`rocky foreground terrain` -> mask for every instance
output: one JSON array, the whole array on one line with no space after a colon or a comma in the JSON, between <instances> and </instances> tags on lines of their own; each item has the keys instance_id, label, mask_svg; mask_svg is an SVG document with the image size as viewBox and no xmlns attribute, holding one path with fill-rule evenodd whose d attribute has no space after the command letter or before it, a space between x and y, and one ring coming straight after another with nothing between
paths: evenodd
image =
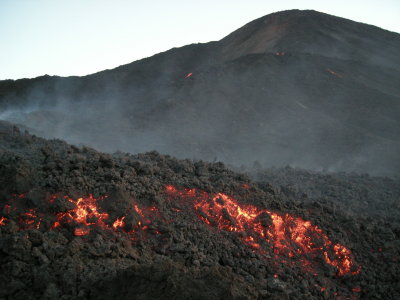
<instances>
[{"instance_id":1,"label":"rocky foreground terrain","mask_svg":"<svg viewBox=\"0 0 400 300\"><path fill-rule=\"evenodd\" d=\"M255 171L246 175L233 172L220 163L207 163L202 161L180 160L154 152L132 155L123 153L105 154L90 148L72 146L60 140L46 140L29 134L8 123L0 122L0 299L163 299L167 298L186 299L400 299L400 219L398 207L400 185L398 180L346 174L324 174L287 168Z\"/></svg>"}]
</instances>

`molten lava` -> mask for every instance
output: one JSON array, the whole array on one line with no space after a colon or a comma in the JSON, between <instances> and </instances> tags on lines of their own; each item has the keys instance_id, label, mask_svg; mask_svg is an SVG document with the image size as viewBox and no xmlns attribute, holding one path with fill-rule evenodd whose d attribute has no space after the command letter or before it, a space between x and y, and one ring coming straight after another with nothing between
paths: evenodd
<instances>
[{"instance_id":1,"label":"molten lava","mask_svg":"<svg viewBox=\"0 0 400 300\"><path fill-rule=\"evenodd\" d=\"M115 229L113 230L117 230L119 228L123 228L125 226L124 221L125 217L120 217L122 218L119 218L114 222L112 226Z\"/></svg>"},{"instance_id":2,"label":"molten lava","mask_svg":"<svg viewBox=\"0 0 400 300\"><path fill-rule=\"evenodd\" d=\"M306 270L315 273L315 261L322 261L336 270L336 273L340 276L347 274L357 274L361 269L355 266L349 249L338 243L333 243L321 229L310 222L289 214L275 212L252 205L241 204L232 197L222 193L211 194L195 189L179 189L169 184L165 189L169 200L184 200L189 209L194 211L200 220L211 227L238 234L243 243L262 254L269 253L276 256L279 261L293 264L298 262ZM154 226L155 221L159 222L162 218L158 208L154 206L144 207L133 201L131 208L126 214L110 221L110 214L100 208L99 201L105 200L107 196L95 198L91 195L79 198L75 200L67 196L61 198L64 203L69 203L69 209L55 214L46 216L36 208L20 209L27 203L24 195L16 195L2 207L0 218L0 226L6 226L11 218L16 221L20 230L29 229L46 229L59 230L63 228L71 228L71 232L76 236L84 236L89 234L94 227L108 230L126 232L136 241L135 233L149 230L154 234L161 234ZM52 195L48 201L49 205L53 205L58 196ZM171 211L178 213L182 211L182 207L178 208L172 206ZM250 189L249 185L243 185L243 189Z\"/></svg>"},{"instance_id":3,"label":"molten lava","mask_svg":"<svg viewBox=\"0 0 400 300\"><path fill-rule=\"evenodd\" d=\"M75 229L74 234L80 236L87 235L90 231L89 226L96 225L106 229L108 226L105 222L109 217L108 213L99 212L97 205L97 199L91 195L87 196L89 197L79 198L76 201L70 198L65 196L64 198L75 206L74 208L66 212L58 213L56 216L57 221L53 224L52 228L60 227L60 224L72 224L79 227Z\"/></svg>"},{"instance_id":4,"label":"molten lava","mask_svg":"<svg viewBox=\"0 0 400 300\"><path fill-rule=\"evenodd\" d=\"M10 204L5 204L2 209L3 215L4 216L0 216L0 226L5 226L10 219L14 219L18 222L20 230L27 229L39 229L40 225L42 221L42 216L37 213L37 208L30 208L23 211L19 211L16 207L14 207ZM26 194L16 195L15 193L10 201L16 203L23 200Z\"/></svg>"},{"instance_id":5,"label":"molten lava","mask_svg":"<svg viewBox=\"0 0 400 300\"><path fill-rule=\"evenodd\" d=\"M88 228L82 227L84 228L75 228L74 233L75 236L82 236L86 235L90 233L90 229Z\"/></svg>"},{"instance_id":6,"label":"molten lava","mask_svg":"<svg viewBox=\"0 0 400 300\"><path fill-rule=\"evenodd\" d=\"M325 70L334 76L339 78L343 78L343 75L340 74L331 70L332 69L327 69Z\"/></svg>"},{"instance_id":7,"label":"molten lava","mask_svg":"<svg viewBox=\"0 0 400 300\"><path fill-rule=\"evenodd\" d=\"M188 73L185 77L185 79L192 77L193 73Z\"/></svg>"},{"instance_id":8,"label":"molten lava","mask_svg":"<svg viewBox=\"0 0 400 300\"><path fill-rule=\"evenodd\" d=\"M67 196L62 197L64 201L71 203L73 208L66 211L60 212L49 218L55 220L49 225L50 229L71 228L74 236L84 236L89 234L94 227L100 228L104 230L108 230L123 231L133 236L139 230L146 231L154 219L160 217L156 207L141 207L137 204L133 203L133 210L138 214L138 219L135 224L132 224L126 228L125 220L127 216L123 216L116 219L112 222L109 222L109 214L101 210L97 201L106 199L107 195L95 199L92 195L79 198L75 200ZM44 216L43 214L38 214L36 208L25 209L21 209L22 205L19 201L24 202L25 195L12 195L15 197L11 200L11 204L5 204L2 211L5 216L0 216L0 226L5 226L10 219L16 219L20 230L29 229L40 229ZM49 204L53 204L57 198L57 195L53 195L48 200ZM160 233L156 230L153 230L154 235Z\"/></svg>"},{"instance_id":9,"label":"molten lava","mask_svg":"<svg viewBox=\"0 0 400 300\"><path fill-rule=\"evenodd\" d=\"M220 230L240 233L240 237L245 244L262 253L266 247L271 247L276 256L299 260L302 266L309 271L313 271L312 263L321 258L329 265L337 269L337 274L341 276L347 274L357 274L360 270L354 266L350 251L344 245L332 243L319 227L314 225L310 222L288 214L280 214L251 205L241 205L234 198L222 193L218 193L211 196L207 193L193 189L178 189L170 185L166 187L167 194L172 198L180 197L192 201L198 217L205 223Z\"/></svg>"}]
</instances>

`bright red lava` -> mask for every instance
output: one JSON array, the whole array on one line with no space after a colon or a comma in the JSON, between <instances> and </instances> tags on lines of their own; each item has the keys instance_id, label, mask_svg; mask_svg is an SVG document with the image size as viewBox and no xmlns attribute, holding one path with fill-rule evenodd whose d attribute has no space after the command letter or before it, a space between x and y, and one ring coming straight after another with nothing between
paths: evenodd
<instances>
[{"instance_id":1,"label":"bright red lava","mask_svg":"<svg viewBox=\"0 0 400 300\"><path fill-rule=\"evenodd\" d=\"M87 196L89 197L79 198L76 200L67 197L63 197L76 206L74 208L66 212L58 213L56 216L57 221L53 224L52 228L55 228L59 226L59 224L74 223L74 225L81 226L81 227L75 229L74 234L80 236L88 234L90 230L83 229L92 225L97 225L106 229L108 226L105 222L109 217L108 213L100 212L97 207L97 203L98 199L95 198L91 195Z\"/></svg>"},{"instance_id":2,"label":"bright red lava","mask_svg":"<svg viewBox=\"0 0 400 300\"><path fill-rule=\"evenodd\" d=\"M205 192L194 189L178 189L171 185L167 185L165 190L169 196L183 198L192 202L199 218L205 223L220 230L239 233L241 238L245 244L262 253L266 247L272 247L275 254L300 261L302 266L309 271L313 271L313 262L321 258L329 265L337 269L337 275L342 276L346 274L356 274L360 272L360 268L355 266L349 249L338 243L333 243L321 229L310 222L288 214L280 214L251 205L241 205L234 198L222 193L218 193L211 195Z\"/></svg>"},{"instance_id":3,"label":"bright red lava","mask_svg":"<svg viewBox=\"0 0 400 300\"><path fill-rule=\"evenodd\" d=\"M101 228L105 230L123 231L129 234L133 234L140 230L146 230L153 221L154 218L158 217L158 209L155 207L146 207L140 208L138 204L132 202L132 210L136 212L137 218L136 223L132 224L126 228L125 223L126 216L119 217L112 222L109 219L109 214L99 209L98 201L107 198L106 196L95 198L90 194L89 196L80 198L75 200L67 196L63 197L65 201L72 203L72 209L54 215L55 221L50 224L50 229L56 229L68 226L73 228L73 234L76 236L84 236L89 234L94 227ZM20 230L27 229L39 229L43 219L43 214L37 214L35 209L28 209L22 212L18 208L17 202L24 199L25 195L13 195L14 198L11 200L11 204L4 205L3 212L6 216L0 217L0 226L5 226L11 217L16 220ZM52 195L48 201L53 204L58 195ZM153 233L160 234L156 229Z\"/></svg>"},{"instance_id":4,"label":"bright red lava","mask_svg":"<svg viewBox=\"0 0 400 300\"><path fill-rule=\"evenodd\" d=\"M360 267L355 266L350 250L339 243L333 243L321 229L307 221L295 216L273 212L253 205L242 205L232 197L222 193L211 194L195 189L179 189L169 184L166 188L166 193L169 199L182 199L192 206L199 219L210 226L222 230L236 233L245 244L262 254L272 247L272 252L284 262L299 262L305 270L315 273L315 262L322 260L337 270L337 275L356 274L360 273ZM54 230L66 227L72 228L74 236L86 236L96 227L106 230L120 231L132 234L152 228L153 234L161 234L151 226L156 219L161 220L158 208L154 206L144 207L133 201L131 211L113 220L109 220L111 216L99 208L98 200L104 200L107 196L96 198L90 196L74 199L64 196L64 200L72 204L70 210L58 213L51 217L54 221L48 226ZM4 205L0 219L0 226L5 226L11 218L17 221L20 230L27 229L40 229L43 223L43 214L38 212L35 207L21 212L17 209L17 201L24 201L25 195L15 195L11 202ZM58 196L50 196L49 204L53 203ZM178 214L182 209L170 208ZM249 189L247 185L242 188ZM133 213L136 217L132 217Z\"/></svg>"}]
</instances>

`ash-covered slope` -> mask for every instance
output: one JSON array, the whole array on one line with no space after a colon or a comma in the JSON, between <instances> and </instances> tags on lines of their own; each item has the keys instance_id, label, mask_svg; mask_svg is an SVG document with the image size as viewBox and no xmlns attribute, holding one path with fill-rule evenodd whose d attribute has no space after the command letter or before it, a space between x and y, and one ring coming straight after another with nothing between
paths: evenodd
<instances>
[{"instance_id":1,"label":"ash-covered slope","mask_svg":"<svg viewBox=\"0 0 400 300\"><path fill-rule=\"evenodd\" d=\"M90 145L105 151L123 150L135 153L154 150L184 158L218 159L234 165L249 164L257 160L268 165L289 165L309 168L391 175L399 174L400 128L400 78L399 63L400 35L376 27L312 11L293 10L272 14L251 22L219 41L173 49L130 64L84 77L63 78L46 76L33 79L0 82L1 117L32 128L43 136L63 138L72 143Z\"/></svg>"},{"instance_id":2,"label":"ash-covered slope","mask_svg":"<svg viewBox=\"0 0 400 300\"><path fill-rule=\"evenodd\" d=\"M391 218L389 224L384 216L378 215L373 218L350 211L345 213L329 200L316 203L297 198L273 185L254 184L244 175L225 169L222 163L211 164L200 161L179 160L153 152L137 155L100 153L92 149L71 146L59 140L45 140L20 131L14 126L0 121L0 298L12 299L166 299L292 299L375 298L394 299L400 297L399 274L400 227L398 215Z\"/></svg>"},{"instance_id":3,"label":"ash-covered slope","mask_svg":"<svg viewBox=\"0 0 400 300\"><path fill-rule=\"evenodd\" d=\"M314 54L340 59L358 61L393 68L400 70L400 59L398 55L400 44L399 36L391 32L370 25L364 24L322 13L308 10L291 10L271 14L253 21L242 27L221 40L225 52L229 57L234 58L253 53L285 52L298 52Z\"/></svg>"},{"instance_id":4,"label":"ash-covered slope","mask_svg":"<svg viewBox=\"0 0 400 300\"><path fill-rule=\"evenodd\" d=\"M400 210L400 184L399 179L393 179L385 177L373 177L366 174L361 175L348 173L324 173L300 169L285 167L286 168L252 169L247 173L252 179L260 184L260 188L265 189L271 189L271 185L277 190L272 189L274 193L282 193L306 202L314 202L315 206L322 202L328 201L333 203L344 211L348 211L359 216L385 218L388 222L392 221L396 222L398 218Z\"/></svg>"}]
</instances>

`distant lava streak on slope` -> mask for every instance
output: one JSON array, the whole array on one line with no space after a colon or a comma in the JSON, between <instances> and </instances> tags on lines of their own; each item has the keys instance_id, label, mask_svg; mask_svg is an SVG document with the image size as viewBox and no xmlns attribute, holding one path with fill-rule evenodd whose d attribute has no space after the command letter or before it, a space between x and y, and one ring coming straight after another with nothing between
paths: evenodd
<instances>
[{"instance_id":1,"label":"distant lava streak on slope","mask_svg":"<svg viewBox=\"0 0 400 300\"><path fill-rule=\"evenodd\" d=\"M343 78L343 75L340 74L336 72L331 70L332 69L326 69L326 71L334 76L339 78Z\"/></svg>"},{"instance_id":2,"label":"distant lava streak on slope","mask_svg":"<svg viewBox=\"0 0 400 300\"><path fill-rule=\"evenodd\" d=\"M307 270L313 272L313 263L321 258L329 265L337 269L337 275L342 276L346 274L356 274L360 272L360 268L356 267L352 259L350 250L338 243L334 244L320 228L303 219L286 214L279 214L251 205L241 205L233 198L225 194L219 193L211 195L205 192L194 189L178 189L170 185L165 190L172 197L179 197L193 201L194 207L199 218L207 224L220 230L240 233L241 238L245 244L262 253L264 248L273 246L273 251L276 255L298 261Z\"/></svg>"}]
</instances>

